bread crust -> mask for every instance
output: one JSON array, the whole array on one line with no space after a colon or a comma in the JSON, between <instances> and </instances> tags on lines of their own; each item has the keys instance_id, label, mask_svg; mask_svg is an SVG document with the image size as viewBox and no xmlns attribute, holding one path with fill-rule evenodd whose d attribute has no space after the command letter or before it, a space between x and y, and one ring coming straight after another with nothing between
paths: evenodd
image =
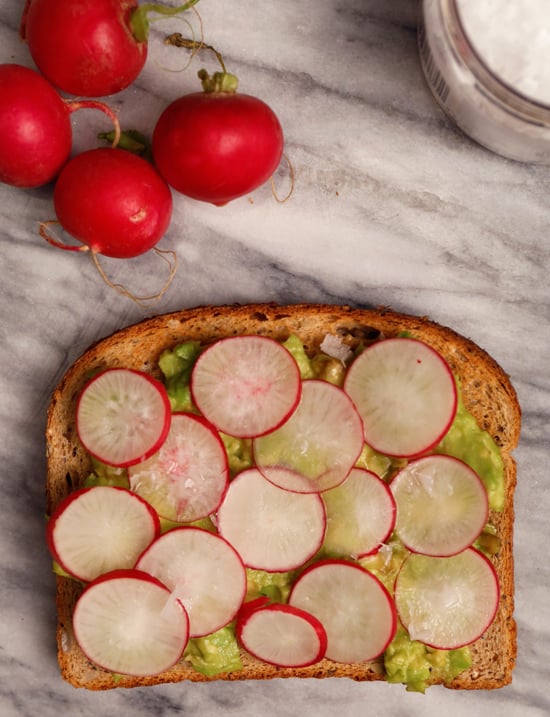
<instances>
[{"instance_id":1,"label":"bread crust","mask_svg":"<svg viewBox=\"0 0 550 717\"><path fill-rule=\"evenodd\" d=\"M483 636L471 645L472 666L445 686L455 689L491 689L501 687L511 682L517 651L514 609L513 532L516 465L511 453L520 439L521 409L509 377L491 356L471 340L428 319L395 312L388 308L364 309L340 305L308 304L282 305L264 304L205 306L159 315L124 328L90 346L69 368L53 392L47 415L46 438L47 469L46 486L46 508L49 515L67 494L81 486L91 469L90 460L77 438L74 419L77 398L88 377L99 369L120 366L138 369L160 377L157 361L162 352L184 341L193 340L206 344L223 337L242 334L256 334L284 340L291 334L299 335L309 353L314 354L327 333L337 334L351 346L408 331L444 356L461 382L464 404L501 448L505 466L506 498L504 511L490 514L490 521L497 529L501 542L500 552L491 559L500 579L501 597L497 617ZM385 680L381 662L343 665L324 660L310 667L298 669L279 668L262 663L242 652L243 670L207 678L183 662L158 676L142 678L121 677L115 681L110 673L95 666L84 657L74 638L71 625L73 608L81 589L75 581L57 576L56 603L58 618L57 636L58 658L62 677L75 686L93 690L152 685L166 682L284 678L289 677L347 677L357 681Z\"/></svg>"}]
</instances>

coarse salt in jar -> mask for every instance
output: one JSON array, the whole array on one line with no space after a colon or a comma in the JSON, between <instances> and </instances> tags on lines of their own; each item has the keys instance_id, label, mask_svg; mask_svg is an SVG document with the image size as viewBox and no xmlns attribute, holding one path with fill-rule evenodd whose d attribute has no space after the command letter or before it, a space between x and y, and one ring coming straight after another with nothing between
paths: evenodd
<instances>
[{"instance_id":1,"label":"coarse salt in jar","mask_svg":"<svg viewBox=\"0 0 550 717\"><path fill-rule=\"evenodd\" d=\"M518 161L550 164L550 0L422 0L418 34L421 65L428 84L438 103L459 128L478 143L498 154Z\"/></svg>"}]
</instances>

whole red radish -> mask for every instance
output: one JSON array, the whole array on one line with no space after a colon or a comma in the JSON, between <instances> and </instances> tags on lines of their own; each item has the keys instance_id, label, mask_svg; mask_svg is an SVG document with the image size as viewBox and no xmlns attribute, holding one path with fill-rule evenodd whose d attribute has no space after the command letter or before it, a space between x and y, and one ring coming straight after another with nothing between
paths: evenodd
<instances>
[{"instance_id":1,"label":"whole red radish","mask_svg":"<svg viewBox=\"0 0 550 717\"><path fill-rule=\"evenodd\" d=\"M82 250L88 248L95 253L117 258L131 258L144 253L155 246L167 230L171 218L172 200L171 190L149 162L125 150L109 148L97 148L76 155L65 166L56 183L54 193L54 205L58 220L64 230L86 246L70 246L50 241L61 248Z\"/></svg>"},{"instance_id":2,"label":"whole red radish","mask_svg":"<svg viewBox=\"0 0 550 717\"><path fill-rule=\"evenodd\" d=\"M192 0L177 8L149 3L139 6L137 0L27 0L21 23L21 34L27 41L31 55L40 71L59 89L78 96L95 97L113 94L129 86L139 75L147 59L148 14L152 12L167 15L179 13L195 5L199 0Z\"/></svg>"},{"instance_id":3,"label":"whole red radish","mask_svg":"<svg viewBox=\"0 0 550 717\"><path fill-rule=\"evenodd\" d=\"M211 78L202 70L199 75L203 82L204 91L186 95L174 101L162 113L155 127L152 140L153 157L158 170L169 184L179 192L195 199L221 206L256 189L271 177L279 164L283 152L284 140L282 128L277 117L268 105L258 98L236 92L237 79L228 73L215 73Z\"/></svg>"},{"instance_id":4,"label":"whole red radish","mask_svg":"<svg viewBox=\"0 0 550 717\"><path fill-rule=\"evenodd\" d=\"M102 103L94 101L65 101L47 80L34 70L17 64L0 64L0 181L14 186L30 188L47 184L55 178L69 158L72 142L71 113L78 109L90 107L100 109L111 117L119 133L118 121L112 111Z\"/></svg>"}]
</instances>

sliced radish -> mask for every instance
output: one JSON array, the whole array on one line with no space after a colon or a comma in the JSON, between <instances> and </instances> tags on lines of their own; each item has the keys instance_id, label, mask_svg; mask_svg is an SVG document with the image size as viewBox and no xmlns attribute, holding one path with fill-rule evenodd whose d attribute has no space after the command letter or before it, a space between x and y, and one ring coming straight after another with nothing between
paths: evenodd
<instances>
[{"instance_id":1,"label":"sliced radish","mask_svg":"<svg viewBox=\"0 0 550 717\"><path fill-rule=\"evenodd\" d=\"M47 524L46 533L47 544L54 558L67 573L84 582L89 582L103 573L119 568L132 568L142 552L160 534L160 522L157 514L149 504L127 489L110 486L95 486L74 491L56 508Z\"/></svg>"},{"instance_id":2,"label":"sliced radish","mask_svg":"<svg viewBox=\"0 0 550 717\"><path fill-rule=\"evenodd\" d=\"M318 494L303 494L286 491L267 481L257 469L251 468L240 473L233 479L217 514L217 526L219 533L233 545L247 567L274 572L285 572L301 566L317 552L321 546L325 531L325 511L323 502Z\"/></svg>"},{"instance_id":3,"label":"sliced radish","mask_svg":"<svg viewBox=\"0 0 550 717\"><path fill-rule=\"evenodd\" d=\"M387 540L394 528L396 512L395 502L388 486L376 474L364 469L354 468L342 484L322 494L327 513L327 530L323 546L327 553L335 557L346 557L359 558L374 552Z\"/></svg>"},{"instance_id":4,"label":"sliced radish","mask_svg":"<svg viewBox=\"0 0 550 717\"><path fill-rule=\"evenodd\" d=\"M406 547L412 551L434 556L449 556L460 552L473 543L482 531L487 521L489 508L487 492L479 476L467 465L458 459L442 454L436 454L413 460L395 476L391 483L391 490L398 506L396 532Z\"/></svg>"},{"instance_id":5,"label":"sliced radish","mask_svg":"<svg viewBox=\"0 0 550 717\"><path fill-rule=\"evenodd\" d=\"M181 603L172 600L168 589L159 581L147 574L136 570L120 570L103 575L89 585L81 595L74 609L73 624L75 637L85 655L97 665L112 672L136 676L156 675L173 666L182 656L188 640L188 616Z\"/></svg>"},{"instance_id":6,"label":"sliced radish","mask_svg":"<svg viewBox=\"0 0 550 717\"><path fill-rule=\"evenodd\" d=\"M172 417L169 434L158 452L148 459L129 468L128 473L131 488L155 507L158 513L165 518L178 522L190 522L203 518L215 511L223 498L229 478L228 458L222 441L216 430L200 416L186 413L174 413Z\"/></svg>"},{"instance_id":7,"label":"sliced radish","mask_svg":"<svg viewBox=\"0 0 550 717\"><path fill-rule=\"evenodd\" d=\"M315 563L304 571L293 586L289 599L289 604L312 614L318 618L326 630L328 641L326 657L336 662L351 663L372 660L382 654L395 634L397 623L395 606L387 590L375 576L357 564L338 560L328 560Z\"/></svg>"},{"instance_id":8,"label":"sliced radish","mask_svg":"<svg viewBox=\"0 0 550 717\"><path fill-rule=\"evenodd\" d=\"M381 341L366 348L353 362L345 378L344 389L350 396L363 420L366 442L376 451L389 456L410 457L423 453L435 446L448 430L455 416L457 404L457 393L454 378L448 364L435 350L418 340L405 338L395 338Z\"/></svg>"},{"instance_id":9,"label":"sliced radish","mask_svg":"<svg viewBox=\"0 0 550 717\"><path fill-rule=\"evenodd\" d=\"M249 438L271 431L285 421L295 408L299 400L301 387L299 368L294 358L280 343L266 337L256 336L238 336L220 340L208 347L197 360L192 373L190 387L194 402L202 414L221 431L235 437Z\"/></svg>"},{"instance_id":10,"label":"sliced radish","mask_svg":"<svg viewBox=\"0 0 550 717\"><path fill-rule=\"evenodd\" d=\"M236 627L237 638L245 649L253 656L267 663L282 667L305 667L316 663L324 657L327 645L326 631L318 619L305 611L286 604L270 604L270 605L246 611L239 617Z\"/></svg>"},{"instance_id":11,"label":"sliced radish","mask_svg":"<svg viewBox=\"0 0 550 717\"><path fill-rule=\"evenodd\" d=\"M242 562L235 549L220 536L202 529L188 526L175 528L163 534L147 549L136 564L136 568L146 571L159 579L171 590L174 597L181 601L187 610L190 621L190 637L197 637L209 634L227 625L236 615L244 599L246 591L246 572Z\"/></svg>"},{"instance_id":12,"label":"sliced radish","mask_svg":"<svg viewBox=\"0 0 550 717\"><path fill-rule=\"evenodd\" d=\"M125 467L146 459L160 448L168 433L170 422L170 404L166 390L161 383L147 374L131 369L116 368L105 370L90 380L83 390L79 398L76 411L76 425L79 438L86 449L99 460L112 466Z\"/></svg>"},{"instance_id":13,"label":"sliced radish","mask_svg":"<svg viewBox=\"0 0 550 717\"><path fill-rule=\"evenodd\" d=\"M455 649L474 642L484 633L494 619L499 604L499 587L497 575L490 561L473 547L451 557L437 557L412 554L405 560L396 579L395 590L395 600L400 619L413 641L417 640L437 649Z\"/></svg>"},{"instance_id":14,"label":"sliced radish","mask_svg":"<svg viewBox=\"0 0 550 717\"><path fill-rule=\"evenodd\" d=\"M340 387L321 380L306 380L303 384L300 402L291 417L279 429L253 440L253 453L257 467L268 480L284 489L304 493L320 492L334 487L343 482L360 455L364 442L362 422L352 402Z\"/></svg>"}]
</instances>

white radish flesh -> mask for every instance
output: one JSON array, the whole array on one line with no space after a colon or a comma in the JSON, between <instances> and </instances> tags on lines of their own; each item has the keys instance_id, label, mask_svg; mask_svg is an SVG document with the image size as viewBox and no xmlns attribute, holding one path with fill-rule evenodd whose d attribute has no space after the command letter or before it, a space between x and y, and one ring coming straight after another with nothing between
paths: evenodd
<instances>
[{"instance_id":1,"label":"white radish flesh","mask_svg":"<svg viewBox=\"0 0 550 717\"><path fill-rule=\"evenodd\" d=\"M359 558L374 552L387 540L394 528L396 512L395 502L389 488L375 473L355 467L342 484L331 490L324 492L322 496L326 506L327 518L327 529L323 547L327 553L334 557L346 557Z\"/></svg>"},{"instance_id":2,"label":"white radish flesh","mask_svg":"<svg viewBox=\"0 0 550 717\"><path fill-rule=\"evenodd\" d=\"M242 472L231 482L217 515L217 526L219 533L233 545L247 567L274 572L285 572L301 566L317 553L322 543L326 525L324 504L318 494L301 494L284 490L268 482L257 469L252 468Z\"/></svg>"},{"instance_id":3,"label":"white radish flesh","mask_svg":"<svg viewBox=\"0 0 550 717\"><path fill-rule=\"evenodd\" d=\"M286 420L295 408L299 400L301 385L298 365L289 352L279 343L269 338L258 336L238 336L217 341L204 351L198 359L193 369L190 386L194 403L203 415L221 431L233 436L247 438L263 434L274 429Z\"/></svg>"},{"instance_id":4,"label":"white radish flesh","mask_svg":"<svg viewBox=\"0 0 550 717\"><path fill-rule=\"evenodd\" d=\"M223 443L215 429L202 418L193 414L175 413L172 417L169 434L158 452L148 459L129 468L128 472L131 489L151 503L162 517L177 522L192 522L207 516L215 511L222 500L229 478L228 460Z\"/></svg>"},{"instance_id":5,"label":"white radish flesh","mask_svg":"<svg viewBox=\"0 0 550 717\"><path fill-rule=\"evenodd\" d=\"M268 480L284 489L304 493L320 492L331 489L343 482L358 459L364 443L362 422L351 400L339 387L321 380L308 380L303 383L301 401L292 416L278 429L253 441L253 452L257 467Z\"/></svg>"},{"instance_id":6,"label":"white radish flesh","mask_svg":"<svg viewBox=\"0 0 550 717\"><path fill-rule=\"evenodd\" d=\"M366 442L376 451L388 456L409 457L420 455L435 446L448 430L455 416L457 404L457 393L454 378L446 361L432 348L417 340L405 338L395 338L378 342L365 349L351 365L344 382L344 388L355 404L363 420Z\"/></svg>"},{"instance_id":7,"label":"white radish flesh","mask_svg":"<svg viewBox=\"0 0 550 717\"><path fill-rule=\"evenodd\" d=\"M395 600L400 619L413 641L417 640L438 649L455 649L474 642L484 633L494 619L499 604L499 585L495 570L487 558L474 548L469 548L453 557L434 557L411 553L404 562L397 577L395 588Z\"/></svg>"},{"instance_id":8,"label":"white radish flesh","mask_svg":"<svg viewBox=\"0 0 550 717\"><path fill-rule=\"evenodd\" d=\"M76 411L76 426L79 437L86 450L101 461L113 466L126 467L147 458L160 448L168 433L170 422L170 403L165 387L158 381L143 372L122 368L106 370L91 379L84 388L79 398Z\"/></svg>"},{"instance_id":9,"label":"white radish flesh","mask_svg":"<svg viewBox=\"0 0 550 717\"><path fill-rule=\"evenodd\" d=\"M158 538L141 556L135 567L156 576L172 591L173 597L180 600L189 613L191 637L207 635L225 626L234 618L242 604L246 591L246 572L242 562L235 549L221 537L200 528L183 527L172 529Z\"/></svg>"},{"instance_id":10,"label":"white radish flesh","mask_svg":"<svg viewBox=\"0 0 550 717\"><path fill-rule=\"evenodd\" d=\"M149 676L158 674L172 667L182 656L188 640L188 616L182 605L172 600L168 589L149 575L135 570L109 572L90 584L78 599L73 616L73 626L75 637L83 652L91 661L110 672L136 676Z\"/></svg>"},{"instance_id":11,"label":"white radish flesh","mask_svg":"<svg viewBox=\"0 0 550 717\"><path fill-rule=\"evenodd\" d=\"M58 506L48 521L46 532L47 543L54 558L67 573L84 582L89 582L103 573L119 568L132 568L142 552L160 534L160 524L158 516L151 506L135 494L123 488L108 486L95 486L74 491Z\"/></svg>"},{"instance_id":12,"label":"white radish flesh","mask_svg":"<svg viewBox=\"0 0 550 717\"><path fill-rule=\"evenodd\" d=\"M382 654L395 634L397 624L395 607L387 590L375 576L357 564L338 560L316 562L301 575L293 586L289 599L289 604L311 613L319 619L326 631L328 640L326 657L336 662L347 663L362 662L372 660Z\"/></svg>"},{"instance_id":13,"label":"white radish flesh","mask_svg":"<svg viewBox=\"0 0 550 717\"><path fill-rule=\"evenodd\" d=\"M458 459L442 454L436 454L413 460L394 477L390 486L398 507L396 526L396 532L408 550L434 556L449 556L461 552L477 539L488 519L488 501L487 492L479 476L468 466Z\"/></svg>"}]
</instances>

